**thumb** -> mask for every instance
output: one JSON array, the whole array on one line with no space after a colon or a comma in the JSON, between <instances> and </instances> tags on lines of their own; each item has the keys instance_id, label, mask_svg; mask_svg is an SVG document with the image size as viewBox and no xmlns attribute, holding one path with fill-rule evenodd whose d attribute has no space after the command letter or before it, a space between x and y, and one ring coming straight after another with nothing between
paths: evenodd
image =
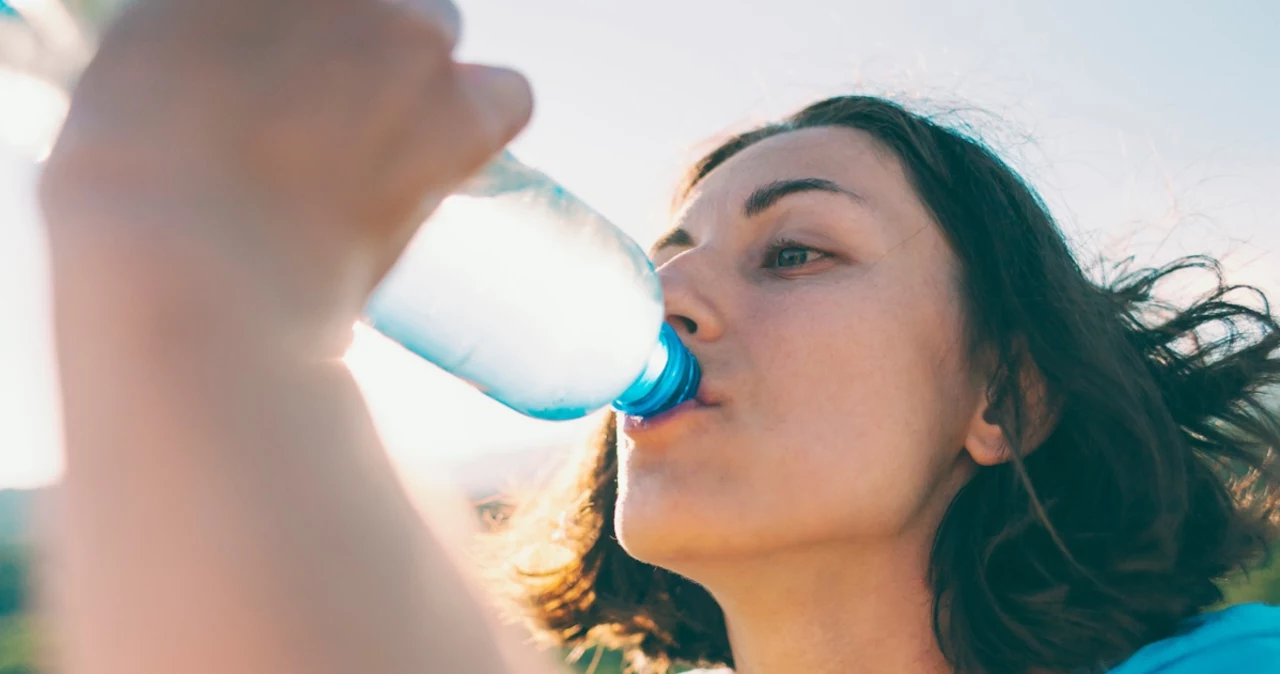
<instances>
[{"instance_id":1,"label":"thumb","mask_svg":"<svg viewBox=\"0 0 1280 674\"><path fill-rule=\"evenodd\" d=\"M533 101L531 89L525 77L516 71L505 68L460 63L455 65L455 82L466 103L464 107L480 138L462 145L461 170L453 176L453 183L439 186L438 190L421 197L414 212L405 219L388 249L389 253L377 266L375 279L381 279L392 267L418 228L453 190L467 177L479 170L512 140L528 122L532 113Z\"/></svg>"},{"instance_id":2,"label":"thumb","mask_svg":"<svg viewBox=\"0 0 1280 674\"><path fill-rule=\"evenodd\" d=\"M527 124L532 114L533 98L529 83L523 75L511 69L470 64L458 64L458 81L465 95L473 102L481 129L489 143L489 147L484 148L486 160L512 140Z\"/></svg>"}]
</instances>

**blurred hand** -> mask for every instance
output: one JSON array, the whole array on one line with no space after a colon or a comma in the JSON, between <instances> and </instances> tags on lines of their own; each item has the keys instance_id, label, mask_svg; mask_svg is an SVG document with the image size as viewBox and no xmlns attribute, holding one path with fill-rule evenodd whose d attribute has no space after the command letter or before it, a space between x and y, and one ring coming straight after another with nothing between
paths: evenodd
<instances>
[{"instance_id":1,"label":"blurred hand","mask_svg":"<svg viewBox=\"0 0 1280 674\"><path fill-rule=\"evenodd\" d=\"M457 63L451 56L459 31L457 10L446 0L153 0L136 3L109 31L74 93L67 122L45 169L41 197L50 231L55 270L92 265L145 276L146 283L207 286L266 303L269 316L287 316L290 331L321 332L349 328L367 297L428 211L523 128L531 113L531 95L524 79L512 71Z\"/></svg>"}]
</instances>

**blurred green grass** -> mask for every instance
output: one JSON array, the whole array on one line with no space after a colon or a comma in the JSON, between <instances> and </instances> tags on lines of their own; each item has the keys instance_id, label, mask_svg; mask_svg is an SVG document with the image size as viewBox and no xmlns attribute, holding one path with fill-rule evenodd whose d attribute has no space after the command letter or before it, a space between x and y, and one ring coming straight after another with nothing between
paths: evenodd
<instances>
[{"instance_id":1,"label":"blurred green grass","mask_svg":"<svg viewBox=\"0 0 1280 674\"><path fill-rule=\"evenodd\" d=\"M29 604L31 555L26 545L0 540L0 674L35 674L36 639L32 621L26 614Z\"/></svg>"},{"instance_id":2,"label":"blurred green grass","mask_svg":"<svg viewBox=\"0 0 1280 674\"><path fill-rule=\"evenodd\" d=\"M31 620L24 616L11 616L6 618L0 618L0 674L36 674L36 642L35 631Z\"/></svg>"},{"instance_id":3,"label":"blurred green grass","mask_svg":"<svg viewBox=\"0 0 1280 674\"><path fill-rule=\"evenodd\" d=\"M1223 606L1251 602L1261 602L1280 605L1280 548L1276 549L1269 564L1248 574L1233 578L1228 582L1223 584L1224 594Z\"/></svg>"}]
</instances>

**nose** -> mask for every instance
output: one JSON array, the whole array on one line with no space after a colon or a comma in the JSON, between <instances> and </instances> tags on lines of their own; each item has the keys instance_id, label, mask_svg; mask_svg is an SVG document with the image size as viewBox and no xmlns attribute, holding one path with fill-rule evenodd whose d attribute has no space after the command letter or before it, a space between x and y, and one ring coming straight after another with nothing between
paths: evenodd
<instances>
[{"instance_id":1,"label":"nose","mask_svg":"<svg viewBox=\"0 0 1280 674\"><path fill-rule=\"evenodd\" d=\"M700 260L696 251L686 251L664 264L658 271L664 294L666 318L683 340L702 341L707 342L719 339L724 332L725 322L717 302L712 298L717 285L704 260Z\"/></svg>"}]
</instances>

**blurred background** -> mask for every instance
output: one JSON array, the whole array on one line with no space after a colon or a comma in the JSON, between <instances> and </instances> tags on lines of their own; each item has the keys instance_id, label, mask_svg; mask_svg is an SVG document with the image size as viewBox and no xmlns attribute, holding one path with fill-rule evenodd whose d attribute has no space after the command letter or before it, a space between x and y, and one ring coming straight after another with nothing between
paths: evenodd
<instances>
[{"instance_id":1,"label":"blurred background","mask_svg":"<svg viewBox=\"0 0 1280 674\"><path fill-rule=\"evenodd\" d=\"M663 228L673 183L710 138L839 92L883 93L961 124L980 135L1038 187L1086 263L1104 256L1154 263L1197 251L1221 256L1235 281L1255 284L1280 297L1280 154L1280 88L1273 86L1280 63L1280 4L1266 0L1208 3L1179 0L1020 2L1013 0L788 1L740 0L539 0L456 0L465 19L461 58L516 66L530 77L538 100L534 121L512 148L523 160L548 172L646 245ZM0 0L0 674L28 672L37 632L27 616L32 502L58 480L60 468L58 398L50 338L46 253L32 193L36 172L66 109L65 88L90 52L93 38L120 0ZM519 416L368 331L359 329L347 360L364 390L376 422L411 492L462 492L477 501L546 467L590 429L592 421L553 424ZM1229 584L1228 601L1280 600L1280 564ZM615 658L602 657L598 672L617 666Z\"/></svg>"}]
</instances>

